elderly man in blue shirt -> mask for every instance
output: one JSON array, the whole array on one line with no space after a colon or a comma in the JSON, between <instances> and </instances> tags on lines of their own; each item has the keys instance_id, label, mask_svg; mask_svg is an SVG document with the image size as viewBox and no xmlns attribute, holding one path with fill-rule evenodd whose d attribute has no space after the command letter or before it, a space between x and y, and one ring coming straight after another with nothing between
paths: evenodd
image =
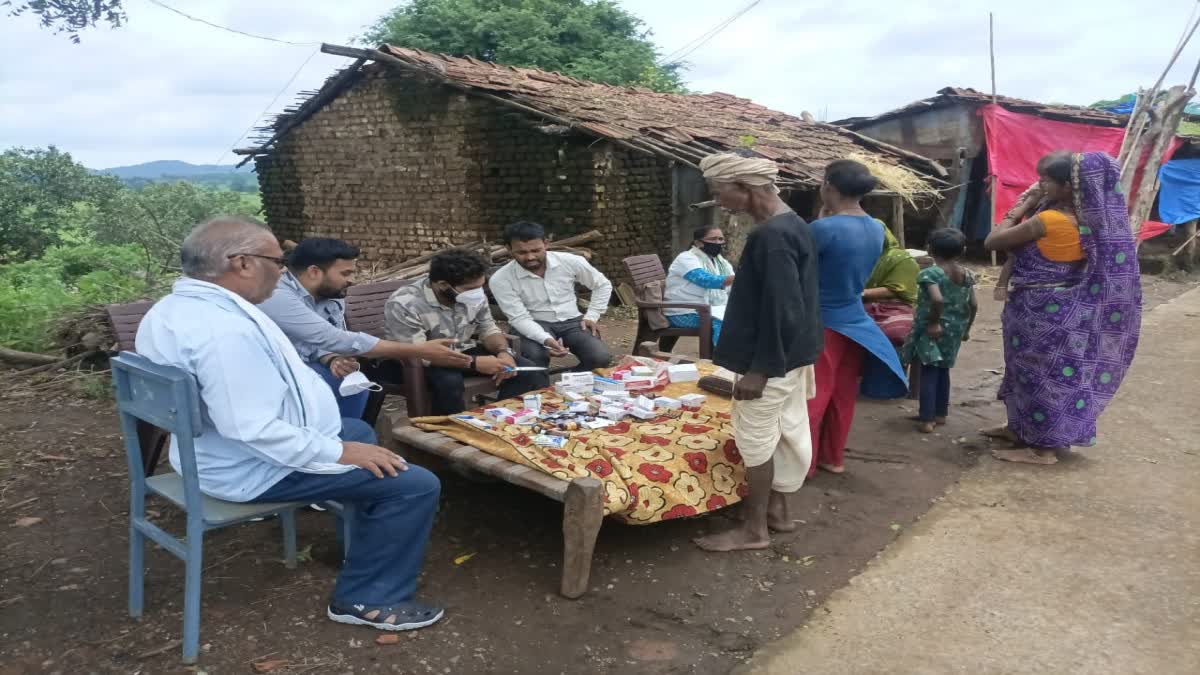
<instances>
[{"instance_id":1,"label":"elderly man in blue shirt","mask_svg":"<svg viewBox=\"0 0 1200 675\"><path fill-rule=\"evenodd\" d=\"M202 431L195 444L200 489L210 496L235 502L342 501L354 507L350 550L327 608L327 617L338 622L395 631L421 628L441 620L443 609L413 599L440 492L436 476L378 445L373 431L362 420L341 418L334 395L320 376L306 365L288 337L256 305L272 294L285 263L273 233L257 222L238 218L219 218L197 226L182 243L181 258L184 276L175 283L171 294L157 302L141 322L136 339L136 351L157 363L180 368L197 378L202 407ZM179 471L178 451L172 442L170 462Z\"/></svg>"},{"instance_id":2,"label":"elderly man in blue shirt","mask_svg":"<svg viewBox=\"0 0 1200 675\"><path fill-rule=\"evenodd\" d=\"M356 356L398 359L420 357L442 367L465 368L471 358L450 348L447 340L431 340L419 346L378 339L370 334L346 330L344 297L353 282L360 250L349 243L333 238L312 238L302 241L287 257L287 268L280 277L273 294L259 304L260 309L274 321L293 343L305 363L318 372L334 391L342 417L361 418L367 404L368 390L344 394L339 391L342 378L359 368Z\"/></svg>"}]
</instances>

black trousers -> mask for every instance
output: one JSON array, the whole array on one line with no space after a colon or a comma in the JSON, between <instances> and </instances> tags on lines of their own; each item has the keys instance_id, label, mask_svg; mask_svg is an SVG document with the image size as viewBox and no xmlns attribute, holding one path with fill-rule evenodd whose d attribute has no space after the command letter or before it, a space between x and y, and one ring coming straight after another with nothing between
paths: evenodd
<instances>
[{"instance_id":1,"label":"black trousers","mask_svg":"<svg viewBox=\"0 0 1200 675\"><path fill-rule=\"evenodd\" d=\"M580 362L574 370L582 372L608 367L612 360L612 354L604 342L581 327L582 317L560 322L536 322L568 349ZM549 352L545 346L522 336L522 354L539 366L548 366L550 362Z\"/></svg>"},{"instance_id":2,"label":"black trousers","mask_svg":"<svg viewBox=\"0 0 1200 675\"><path fill-rule=\"evenodd\" d=\"M944 418L948 416L950 392L950 369L921 364L921 370L919 388L919 419L923 421L932 421L936 418Z\"/></svg>"},{"instance_id":3,"label":"black trousers","mask_svg":"<svg viewBox=\"0 0 1200 675\"><path fill-rule=\"evenodd\" d=\"M464 380L467 374L475 372L464 369L427 367L424 370L431 395L431 414L436 415L451 415L464 411ZM502 382L499 391L500 400L516 397L533 390L549 387L549 378L545 371L519 372L513 377ZM520 355L514 358L518 366L532 366L538 365ZM490 356L487 352L481 349L475 349L466 352L476 356Z\"/></svg>"}]
</instances>

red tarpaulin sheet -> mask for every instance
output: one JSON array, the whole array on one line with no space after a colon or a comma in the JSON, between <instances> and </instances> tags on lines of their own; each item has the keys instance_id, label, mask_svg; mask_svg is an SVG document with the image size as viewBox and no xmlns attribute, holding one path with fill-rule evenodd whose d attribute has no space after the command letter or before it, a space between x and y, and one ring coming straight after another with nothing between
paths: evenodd
<instances>
[{"instance_id":1,"label":"red tarpaulin sheet","mask_svg":"<svg viewBox=\"0 0 1200 675\"><path fill-rule=\"evenodd\" d=\"M984 122L989 172L997 178L993 222L998 222L1015 203L1022 192L1038 180L1036 165L1043 155L1060 150L1075 152L1103 151L1115 158L1119 153L1125 132L1124 128L1106 127L1045 119L1040 117L1011 112L993 103L979 109ZM1166 159L1172 156L1182 143L1177 137L1168 150ZM1141 180L1141 165L1134 181L1134 191ZM1140 161L1144 164L1145 156Z\"/></svg>"},{"instance_id":2,"label":"red tarpaulin sheet","mask_svg":"<svg viewBox=\"0 0 1200 675\"><path fill-rule=\"evenodd\" d=\"M1143 241L1157 236L1171 229L1171 225L1161 222L1151 220L1147 220L1138 232L1138 240Z\"/></svg>"}]
</instances>

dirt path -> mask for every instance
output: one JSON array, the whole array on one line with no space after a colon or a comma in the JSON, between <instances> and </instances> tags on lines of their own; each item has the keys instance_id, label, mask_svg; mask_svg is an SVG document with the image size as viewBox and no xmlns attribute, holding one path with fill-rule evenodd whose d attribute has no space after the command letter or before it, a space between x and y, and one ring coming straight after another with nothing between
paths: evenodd
<instances>
[{"instance_id":1,"label":"dirt path","mask_svg":"<svg viewBox=\"0 0 1200 675\"><path fill-rule=\"evenodd\" d=\"M758 648L806 622L813 610L918 519L981 453L973 430L1000 417L999 405L992 401L999 374L998 310L986 300L980 324L955 373L955 406L949 427L934 436L915 435L905 417L916 412L911 401L861 402L851 437L847 475L820 475L795 497L794 511L804 522L796 533L777 537L770 551L713 556L694 549L689 539L727 521L723 515L638 528L606 523L597 545L591 593L575 602L557 596L561 506L507 485L477 485L444 473L444 498L427 559L423 589L448 607L448 619L436 628L403 636L398 646L376 646L374 632L332 624L323 617L323 605L337 569L332 518L309 511L300 515L300 546L312 555L297 571L282 567L278 528L272 523L249 524L207 536L201 667L207 673L252 672L251 662L275 658L289 663L277 672L523 673L560 672L715 673L728 671ZM126 615L127 487L124 458L110 402L64 397L39 400L8 397L0 414L0 657L0 673L55 672L190 672L179 665L177 641L181 630L181 564L159 550L149 549L146 616L136 623ZM1179 294L1184 285L1153 281L1146 294L1156 302ZM181 519L168 506L152 506L167 530L180 532ZM633 326L621 321L605 327L611 343L628 341Z\"/></svg>"},{"instance_id":2,"label":"dirt path","mask_svg":"<svg viewBox=\"0 0 1200 675\"><path fill-rule=\"evenodd\" d=\"M1099 444L1051 467L1017 466L987 459L948 493L917 526L814 614L807 626L766 651L744 672L785 675L802 672L854 675L893 673L1150 673L1165 675L1200 673L1200 568L1196 567L1200 543L1200 463L1195 440L1200 431L1192 395L1200 370L1194 333L1200 306L1200 289L1146 315L1138 356L1118 395L1100 422Z\"/></svg>"}]
</instances>

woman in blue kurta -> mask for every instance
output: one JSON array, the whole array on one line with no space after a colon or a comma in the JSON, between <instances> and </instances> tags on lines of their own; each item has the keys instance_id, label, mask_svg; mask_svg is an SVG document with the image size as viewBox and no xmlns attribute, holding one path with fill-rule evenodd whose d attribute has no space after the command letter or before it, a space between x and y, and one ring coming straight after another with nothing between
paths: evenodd
<instances>
[{"instance_id":1,"label":"woman in blue kurta","mask_svg":"<svg viewBox=\"0 0 1200 675\"><path fill-rule=\"evenodd\" d=\"M822 217L810 225L819 260L819 289L824 335L824 349L816 365L816 397L809 400L808 409L815 459L810 469L810 477L818 467L839 474L844 470L844 452L860 387L863 394L873 398L896 398L906 394L907 384L896 350L865 310L861 294L884 245L884 234L878 223L861 208L861 199L877 186L878 181L863 164L850 160L838 160L827 167L821 191Z\"/></svg>"}]
</instances>

